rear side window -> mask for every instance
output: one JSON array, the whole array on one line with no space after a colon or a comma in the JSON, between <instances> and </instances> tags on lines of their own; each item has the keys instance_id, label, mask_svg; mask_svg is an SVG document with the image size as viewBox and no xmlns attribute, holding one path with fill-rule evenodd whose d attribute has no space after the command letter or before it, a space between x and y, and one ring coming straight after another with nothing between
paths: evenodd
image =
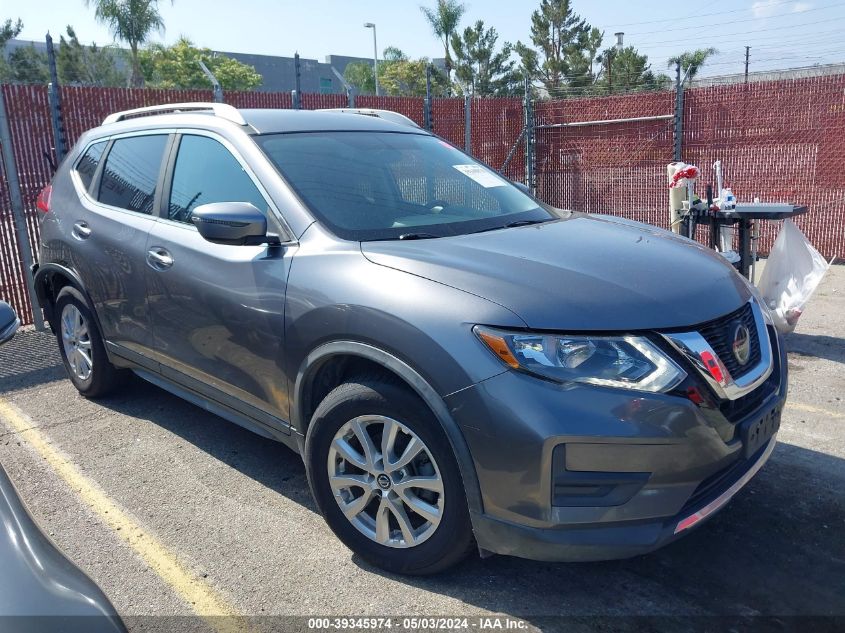
<instances>
[{"instance_id":1,"label":"rear side window","mask_svg":"<svg viewBox=\"0 0 845 633\"><path fill-rule=\"evenodd\" d=\"M167 134L128 137L115 140L107 156L100 183L98 199L102 203L120 208L151 215L153 209L156 187L162 158L167 139Z\"/></svg>"},{"instance_id":2,"label":"rear side window","mask_svg":"<svg viewBox=\"0 0 845 633\"><path fill-rule=\"evenodd\" d=\"M189 223L193 210L200 205L219 202L249 202L261 211L266 213L268 207L266 201L244 169L227 148L217 141L208 137L195 135L185 135L181 139L175 164L168 210L169 218L176 221Z\"/></svg>"},{"instance_id":3,"label":"rear side window","mask_svg":"<svg viewBox=\"0 0 845 633\"><path fill-rule=\"evenodd\" d=\"M101 141L90 146L76 165L76 171L83 185L85 191L88 191L101 158L107 143L106 141Z\"/></svg>"}]
</instances>

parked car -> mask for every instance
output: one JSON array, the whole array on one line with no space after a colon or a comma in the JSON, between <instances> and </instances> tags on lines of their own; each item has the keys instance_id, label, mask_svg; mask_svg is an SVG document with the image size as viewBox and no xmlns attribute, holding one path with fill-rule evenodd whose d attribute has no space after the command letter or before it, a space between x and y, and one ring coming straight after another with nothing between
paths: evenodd
<instances>
[{"instance_id":1,"label":"parked car","mask_svg":"<svg viewBox=\"0 0 845 633\"><path fill-rule=\"evenodd\" d=\"M0 344L5 343L12 339L20 324L20 320L12 307L4 301L0 301Z\"/></svg>"},{"instance_id":2,"label":"parked car","mask_svg":"<svg viewBox=\"0 0 845 633\"><path fill-rule=\"evenodd\" d=\"M124 633L126 629L109 600L92 580L66 557L41 530L26 508L4 468L0 466L0 551L0 618L10 631L45 633L51 631L97 633ZM7 302L0 301L0 345L12 339L20 323L15 312Z\"/></svg>"},{"instance_id":3,"label":"parked car","mask_svg":"<svg viewBox=\"0 0 845 633\"><path fill-rule=\"evenodd\" d=\"M772 451L788 383L784 351L755 290L714 252L663 230L614 217L599 217L551 208L440 138L414 126L356 113L237 109L221 104L179 104L118 113L83 135L40 198L40 266L35 274L39 297L56 335L70 379L83 396L97 398L118 387L127 370L238 424L284 443L302 455L316 503L334 533L362 558L391 571L412 574L437 573L473 550L546 560L597 560L634 556L667 544L721 508L762 466Z\"/></svg>"}]
</instances>

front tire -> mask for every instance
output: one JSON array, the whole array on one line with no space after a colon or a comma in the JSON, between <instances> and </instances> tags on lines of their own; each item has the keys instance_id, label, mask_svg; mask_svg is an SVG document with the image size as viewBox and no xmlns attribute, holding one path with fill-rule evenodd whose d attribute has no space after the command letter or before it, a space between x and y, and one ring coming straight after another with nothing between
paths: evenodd
<instances>
[{"instance_id":1,"label":"front tire","mask_svg":"<svg viewBox=\"0 0 845 633\"><path fill-rule=\"evenodd\" d=\"M378 377L340 385L327 395L313 415L305 445L305 460L312 493L320 510L332 531L351 549L372 564L395 573L417 575L437 573L457 563L472 550L474 542L461 476L449 442L434 416L417 396L404 386Z\"/></svg>"},{"instance_id":2,"label":"front tire","mask_svg":"<svg viewBox=\"0 0 845 633\"><path fill-rule=\"evenodd\" d=\"M90 398L98 398L109 394L123 383L127 372L114 367L109 360L95 319L82 294L74 288L67 286L60 291L56 299L55 310L57 325L55 331L62 359L69 378L81 395Z\"/></svg>"}]
</instances>

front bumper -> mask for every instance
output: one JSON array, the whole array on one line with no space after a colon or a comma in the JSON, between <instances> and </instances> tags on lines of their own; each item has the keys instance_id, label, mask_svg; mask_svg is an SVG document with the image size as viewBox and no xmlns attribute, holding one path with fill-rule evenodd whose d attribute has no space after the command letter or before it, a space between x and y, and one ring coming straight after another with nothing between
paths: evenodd
<instances>
[{"instance_id":1,"label":"front bumper","mask_svg":"<svg viewBox=\"0 0 845 633\"><path fill-rule=\"evenodd\" d=\"M740 417L730 414L713 399L701 406L680 395L632 393L592 386L563 386L509 371L450 396L446 402L466 437L476 468L482 495L483 513L472 513L475 535L481 550L541 560L573 561L623 558L653 551L680 536L722 508L762 467L774 448L775 436L746 458L741 428L771 411L780 412L786 397L787 382L785 352L773 337L774 369L771 379L756 390L753 406L744 406ZM706 394L708 388L691 375L690 380Z\"/></svg>"},{"instance_id":2,"label":"front bumper","mask_svg":"<svg viewBox=\"0 0 845 633\"><path fill-rule=\"evenodd\" d=\"M491 552L531 559L550 561L596 561L629 558L656 550L683 536L686 532L712 516L732 499L764 465L773 451L776 441L773 437L757 458L722 491L694 508L688 508L674 517L647 522L597 524L578 527L539 528L516 524L483 515L473 515L473 526L480 548Z\"/></svg>"}]
</instances>

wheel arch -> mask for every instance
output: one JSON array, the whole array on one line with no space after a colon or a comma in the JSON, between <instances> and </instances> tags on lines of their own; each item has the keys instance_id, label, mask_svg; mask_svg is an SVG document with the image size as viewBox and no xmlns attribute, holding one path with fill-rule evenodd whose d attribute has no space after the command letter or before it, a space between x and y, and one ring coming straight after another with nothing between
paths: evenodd
<instances>
[{"instance_id":1,"label":"wheel arch","mask_svg":"<svg viewBox=\"0 0 845 633\"><path fill-rule=\"evenodd\" d=\"M369 344L353 341L335 341L318 346L303 361L297 374L294 389L294 397L291 409L291 421L293 428L305 438L308 432L310 417L309 410L312 394L315 388L315 379L326 364L339 358L349 358L360 359L399 379L417 394L433 413L446 435L458 463L471 515L482 512L482 498L474 463L463 433L452 417L444 401L423 376L404 361L389 352Z\"/></svg>"},{"instance_id":2,"label":"wheel arch","mask_svg":"<svg viewBox=\"0 0 845 633\"><path fill-rule=\"evenodd\" d=\"M63 265L55 263L40 264L34 276L34 285L39 303L44 312L45 318L55 332L56 327L54 310L57 297L62 287L71 286L82 294L92 313L99 331L102 332L101 324L90 296L77 273L71 269Z\"/></svg>"}]
</instances>

